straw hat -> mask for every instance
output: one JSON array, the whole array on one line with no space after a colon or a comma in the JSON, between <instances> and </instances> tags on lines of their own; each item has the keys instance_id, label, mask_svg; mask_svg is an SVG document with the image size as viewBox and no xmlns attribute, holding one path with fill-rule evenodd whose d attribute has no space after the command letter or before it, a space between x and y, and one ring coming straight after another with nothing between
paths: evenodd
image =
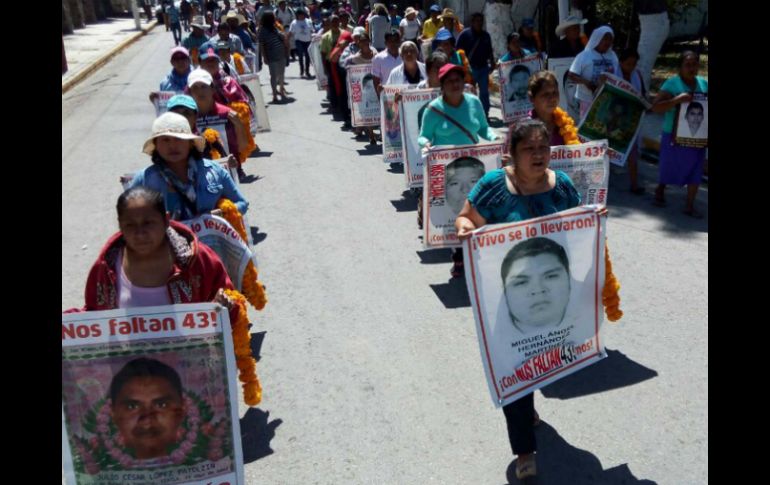
<instances>
[{"instance_id":1,"label":"straw hat","mask_svg":"<svg viewBox=\"0 0 770 485\"><path fill-rule=\"evenodd\" d=\"M189 122L184 116L171 112L166 112L154 121L152 127L152 134L145 142L143 148L143 152L151 155L155 149L154 139L160 136L168 136L180 139L194 141L196 148L202 152L205 148L205 142L204 138L193 134Z\"/></svg>"},{"instance_id":2,"label":"straw hat","mask_svg":"<svg viewBox=\"0 0 770 485\"><path fill-rule=\"evenodd\" d=\"M565 35L565 30L569 27L577 25L584 25L589 21L586 19L582 19L576 16L570 16L565 19L556 27L555 32L557 37L561 37Z\"/></svg>"}]
</instances>

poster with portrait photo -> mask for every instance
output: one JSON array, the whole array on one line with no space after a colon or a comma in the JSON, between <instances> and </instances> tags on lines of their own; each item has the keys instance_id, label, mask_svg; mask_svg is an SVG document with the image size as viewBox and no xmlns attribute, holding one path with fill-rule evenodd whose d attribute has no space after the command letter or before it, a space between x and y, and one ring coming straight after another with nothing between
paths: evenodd
<instances>
[{"instance_id":1,"label":"poster with portrait photo","mask_svg":"<svg viewBox=\"0 0 770 485\"><path fill-rule=\"evenodd\" d=\"M167 111L167 105L169 100L178 93L172 91L157 91L152 93L156 96L153 101L156 113L156 118Z\"/></svg>"},{"instance_id":2,"label":"poster with portrait photo","mask_svg":"<svg viewBox=\"0 0 770 485\"><path fill-rule=\"evenodd\" d=\"M252 136L259 132L269 132L271 129L268 115L261 87L260 74L254 71L251 73L240 75L241 84L247 95L252 112L252 119L250 125Z\"/></svg>"},{"instance_id":3,"label":"poster with portrait photo","mask_svg":"<svg viewBox=\"0 0 770 485\"><path fill-rule=\"evenodd\" d=\"M559 106L571 116L575 120L579 120L580 109L579 108L579 102L575 97L575 93L577 89L577 83L569 79L568 73L574 59L574 57L568 58L550 58L547 60L548 70L553 71L559 83L560 102Z\"/></svg>"},{"instance_id":4,"label":"poster with portrait photo","mask_svg":"<svg viewBox=\"0 0 770 485\"><path fill-rule=\"evenodd\" d=\"M461 247L462 243L458 238L454 223L457 216L463 207L469 193L486 172L502 167L503 143L486 143L474 145L431 147L425 156L424 174L425 188L423 195L424 232L423 243L426 249L450 247Z\"/></svg>"},{"instance_id":5,"label":"poster with portrait photo","mask_svg":"<svg viewBox=\"0 0 770 485\"><path fill-rule=\"evenodd\" d=\"M528 82L531 75L542 70L542 61L539 55L534 54L523 58L511 61L501 62L498 66L498 81L501 88L501 99L503 118L507 124L519 119L526 118L533 107L528 97Z\"/></svg>"},{"instance_id":6,"label":"poster with portrait photo","mask_svg":"<svg viewBox=\"0 0 770 485\"><path fill-rule=\"evenodd\" d=\"M328 79L325 72L322 54L320 50L320 38L316 38L311 41L308 52L315 76L317 86L320 91L326 90L328 83Z\"/></svg>"},{"instance_id":7,"label":"poster with portrait photo","mask_svg":"<svg viewBox=\"0 0 770 485\"><path fill-rule=\"evenodd\" d=\"M380 101L375 88L374 77L371 71L372 67L370 63L363 65L354 65L347 67L347 76L348 100L351 109L352 125L356 127L380 126Z\"/></svg>"},{"instance_id":8,"label":"poster with portrait photo","mask_svg":"<svg viewBox=\"0 0 770 485\"><path fill-rule=\"evenodd\" d=\"M479 228L463 244L466 281L474 313L480 352L492 400L498 408L598 361L606 356L601 335L603 312L601 294L604 282L604 249L606 218L598 215L599 205L579 207L542 217L519 222L490 225Z\"/></svg>"},{"instance_id":9,"label":"poster with portrait photo","mask_svg":"<svg viewBox=\"0 0 770 485\"><path fill-rule=\"evenodd\" d=\"M625 81L610 74L605 74L606 80L602 85L585 116L578 125L578 136L581 142L585 142L606 139L608 142L610 163L620 166L624 166L627 157L638 135L645 110L651 107L649 103Z\"/></svg>"},{"instance_id":10,"label":"poster with portrait photo","mask_svg":"<svg viewBox=\"0 0 770 485\"><path fill-rule=\"evenodd\" d=\"M551 146L551 152L550 169L563 171L569 176L581 197L581 205L588 205L599 204L606 205L608 193L609 173L609 159L607 141L601 140L577 145Z\"/></svg>"},{"instance_id":11,"label":"poster with portrait photo","mask_svg":"<svg viewBox=\"0 0 770 485\"><path fill-rule=\"evenodd\" d=\"M693 100L686 103L679 104L675 114L674 143L679 146L695 148L706 148L708 145L708 101L706 93L693 93Z\"/></svg>"},{"instance_id":12,"label":"poster with portrait photo","mask_svg":"<svg viewBox=\"0 0 770 485\"><path fill-rule=\"evenodd\" d=\"M406 188L418 188L423 186L423 160L418 140L421 129L423 115L429 103L440 96L440 89L416 89L403 93L399 104L403 157L405 166Z\"/></svg>"},{"instance_id":13,"label":"poster with portrait photo","mask_svg":"<svg viewBox=\"0 0 770 485\"><path fill-rule=\"evenodd\" d=\"M403 150L401 132L401 126L399 112L399 107L395 100L397 94L405 90L411 89L410 85L384 85L380 94L381 108L381 115L380 113L383 151L383 161L388 164L399 163L403 163Z\"/></svg>"},{"instance_id":14,"label":"poster with portrait photo","mask_svg":"<svg viewBox=\"0 0 770 485\"><path fill-rule=\"evenodd\" d=\"M62 458L66 485L103 485L117 483L124 485L154 484L158 485L223 483L244 484L243 463L238 414L237 373L228 312L213 303L159 306L62 315Z\"/></svg>"}]
</instances>

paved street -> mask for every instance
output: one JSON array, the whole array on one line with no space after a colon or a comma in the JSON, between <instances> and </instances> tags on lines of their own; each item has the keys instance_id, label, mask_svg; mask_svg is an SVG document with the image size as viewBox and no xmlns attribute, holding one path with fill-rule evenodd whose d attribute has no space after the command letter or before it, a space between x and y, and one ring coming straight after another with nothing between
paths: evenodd
<instances>
[{"instance_id":1,"label":"paved street","mask_svg":"<svg viewBox=\"0 0 770 485\"><path fill-rule=\"evenodd\" d=\"M381 162L380 148L373 150L324 113L315 81L300 79L296 62L286 71L292 103L268 106L272 131L256 136L262 152L243 167L254 179L240 186L250 203L248 218L254 228L261 280L266 284L270 302L262 313L249 308L260 356L258 369L265 395L258 409L241 407L247 484L503 484L515 480L503 413L491 405L464 280L451 280L449 251L423 251L414 202L405 191L403 172ZM708 223L683 216L684 189L669 189L667 209L650 205L658 167L644 162L640 172L648 193L640 198L627 192L627 174L613 174L610 186L608 240L625 316L618 324L604 324L609 358L536 393L535 403L544 424L537 430L539 484L700 484L708 482ZM140 152L155 115L147 96L169 69L168 52L173 45L171 34L157 27L62 97L62 307L82 306L85 276L105 241L118 228L114 204L120 192L119 175L146 167L151 160ZM707 189L699 193L698 208L707 215ZM266 68L261 74L265 99L271 99Z\"/></svg>"}]
</instances>

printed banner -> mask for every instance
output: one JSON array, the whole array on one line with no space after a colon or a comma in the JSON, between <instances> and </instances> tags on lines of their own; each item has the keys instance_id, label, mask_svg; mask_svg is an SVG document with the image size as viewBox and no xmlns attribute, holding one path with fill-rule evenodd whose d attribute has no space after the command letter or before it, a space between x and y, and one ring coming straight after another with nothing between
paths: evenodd
<instances>
[{"instance_id":1,"label":"printed banner","mask_svg":"<svg viewBox=\"0 0 770 485\"><path fill-rule=\"evenodd\" d=\"M372 67L370 63L363 65L354 65L347 67L347 77L348 99L350 104L352 119L352 125L355 127L361 127L378 126L380 123L380 102L374 84L374 79L371 73Z\"/></svg>"},{"instance_id":2,"label":"printed banner","mask_svg":"<svg viewBox=\"0 0 770 485\"><path fill-rule=\"evenodd\" d=\"M706 148L708 145L708 102L706 93L693 93L693 100L689 102L678 105L675 117L674 138L676 145L695 148Z\"/></svg>"},{"instance_id":3,"label":"printed banner","mask_svg":"<svg viewBox=\"0 0 770 485\"><path fill-rule=\"evenodd\" d=\"M172 91L158 91L153 93L158 96L152 101L155 108L156 118L167 111L167 104L171 97L179 93Z\"/></svg>"},{"instance_id":4,"label":"printed banner","mask_svg":"<svg viewBox=\"0 0 770 485\"><path fill-rule=\"evenodd\" d=\"M569 58L561 58L555 59L549 58L547 62L548 70L554 72L559 83L560 101L559 106L568 113L573 120L579 120L580 110L579 101L575 96L578 84L568 78L569 69L574 60L574 56Z\"/></svg>"},{"instance_id":5,"label":"printed banner","mask_svg":"<svg viewBox=\"0 0 770 485\"><path fill-rule=\"evenodd\" d=\"M422 116L429 103L440 96L440 89L427 89L413 90L403 93L399 105L403 158L405 165L406 184L407 188L417 188L423 186L423 163L421 151L418 142L419 135L421 130Z\"/></svg>"},{"instance_id":6,"label":"printed banner","mask_svg":"<svg viewBox=\"0 0 770 485\"><path fill-rule=\"evenodd\" d=\"M326 90L328 84L328 80L324 69L323 58L320 48L320 39L313 39L309 47L309 57L315 73L316 82L319 90Z\"/></svg>"},{"instance_id":7,"label":"printed banner","mask_svg":"<svg viewBox=\"0 0 770 485\"><path fill-rule=\"evenodd\" d=\"M200 240L212 249L221 259L234 286L241 292L243 277L248 262L253 256L247 241L243 240L236 230L223 218L209 214L204 214L195 218L182 222L193 230Z\"/></svg>"},{"instance_id":8,"label":"printed banner","mask_svg":"<svg viewBox=\"0 0 770 485\"><path fill-rule=\"evenodd\" d=\"M607 141L602 140L578 145L551 146L551 159L549 165L550 169L564 171L570 178L581 197L581 205L592 205L597 204L606 205L608 193L609 173L609 161Z\"/></svg>"},{"instance_id":9,"label":"printed banner","mask_svg":"<svg viewBox=\"0 0 770 485\"><path fill-rule=\"evenodd\" d=\"M487 172L502 167L502 157L504 148L502 143L430 148L426 156L424 179L427 183L423 192L424 235L423 242L425 248L461 247L463 243L458 239L454 223L457 216L462 209L470 191Z\"/></svg>"},{"instance_id":10,"label":"printed banner","mask_svg":"<svg viewBox=\"0 0 770 485\"><path fill-rule=\"evenodd\" d=\"M578 136L582 142L606 139L608 141L610 162L616 165L624 166L627 156L633 146L641 126L641 121L645 110L650 106L632 86L624 80L605 72L606 79L592 103L585 117L578 126Z\"/></svg>"},{"instance_id":11,"label":"printed banner","mask_svg":"<svg viewBox=\"0 0 770 485\"><path fill-rule=\"evenodd\" d=\"M412 88L408 85L384 85L380 94L381 108L381 128L383 148L383 161L390 164L397 163L403 163L403 151L399 111L399 107L395 100L397 94Z\"/></svg>"},{"instance_id":12,"label":"printed banner","mask_svg":"<svg viewBox=\"0 0 770 485\"><path fill-rule=\"evenodd\" d=\"M464 244L464 263L469 273L466 280L475 318L480 351L492 400L498 408L598 361L606 356L601 336L602 314L601 292L604 284L604 247L606 218L598 216L599 206L585 206L522 222L488 225L478 229Z\"/></svg>"},{"instance_id":13,"label":"printed banner","mask_svg":"<svg viewBox=\"0 0 770 485\"><path fill-rule=\"evenodd\" d=\"M228 313L214 303L147 307L62 315L62 454L64 481L69 485L98 485L244 484L243 461L238 409L237 374Z\"/></svg>"},{"instance_id":14,"label":"printed banner","mask_svg":"<svg viewBox=\"0 0 770 485\"><path fill-rule=\"evenodd\" d=\"M498 80L501 87L501 102L504 121L509 123L519 119L526 118L533 107L528 97L528 84L530 76L536 72L542 70L542 61L539 55L535 54L523 58L500 63L498 67Z\"/></svg>"},{"instance_id":15,"label":"printed banner","mask_svg":"<svg viewBox=\"0 0 770 485\"><path fill-rule=\"evenodd\" d=\"M196 120L196 126L200 134L204 133L206 129L211 128L218 132L221 143L226 152L221 155L228 155L230 149L228 139L229 141L226 131L226 120L223 119L216 115L207 115L205 116L199 116Z\"/></svg>"},{"instance_id":16,"label":"printed banner","mask_svg":"<svg viewBox=\"0 0 770 485\"><path fill-rule=\"evenodd\" d=\"M241 85L249 98L249 103L251 107L253 115L250 126L252 135L258 132L266 132L270 131L270 124L261 87L259 73L255 72L239 76L241 80Z\"/></svg>"}]
</instances>

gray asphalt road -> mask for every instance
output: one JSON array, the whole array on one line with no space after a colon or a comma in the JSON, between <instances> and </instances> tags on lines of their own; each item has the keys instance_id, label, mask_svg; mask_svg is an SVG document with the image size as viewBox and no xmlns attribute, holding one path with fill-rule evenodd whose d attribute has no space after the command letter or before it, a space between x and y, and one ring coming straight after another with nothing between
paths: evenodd
<instances>
[{"instance_id":1,"label":"gray asphalt road","mask_svg":"<svg viewBox=\"0 0 770 485\"><path fill-rule=\"evenodd\" d=\"M404 175L382 163L378 150L370 150L323 113L315 82L299 79L296 63L286 74L294 103L268 106L273 131L256 138L264 154L247 162L245 171L259 178L242 186L251 204L249 219L255 228L261 278L267 284L270 301L264 312L250 312L261 343L259 370L264 390L263 403L256 409L241 408L247 483L504 484L511 475L511 455L502 412L491 406L464 281L450 281L448 252L422 250L413 201L404 195ZM606 324L605 339L611 357L536 394L536 406L544 423L538 430L540 483L550 484L617 483L706 484L708 475L707 403L708 225L679 214L684 190L671 190L669 209L652 208L649 195L638 198L627 193L625 174L611 177L609 243L626 316L617 324ZM140 150L155 114L147 96L167 70L171 34L155 29L62 99L62 307L81 305L86 274L105 240L116 228L114 202L120 192L117 176L150 163ZM644 164L641 171L649 192L655 180L655 166ZM707 191L702 190L700 207L707 210ZM269 99L269 84L262 91Z\"/></svg>"}]
</instances>

